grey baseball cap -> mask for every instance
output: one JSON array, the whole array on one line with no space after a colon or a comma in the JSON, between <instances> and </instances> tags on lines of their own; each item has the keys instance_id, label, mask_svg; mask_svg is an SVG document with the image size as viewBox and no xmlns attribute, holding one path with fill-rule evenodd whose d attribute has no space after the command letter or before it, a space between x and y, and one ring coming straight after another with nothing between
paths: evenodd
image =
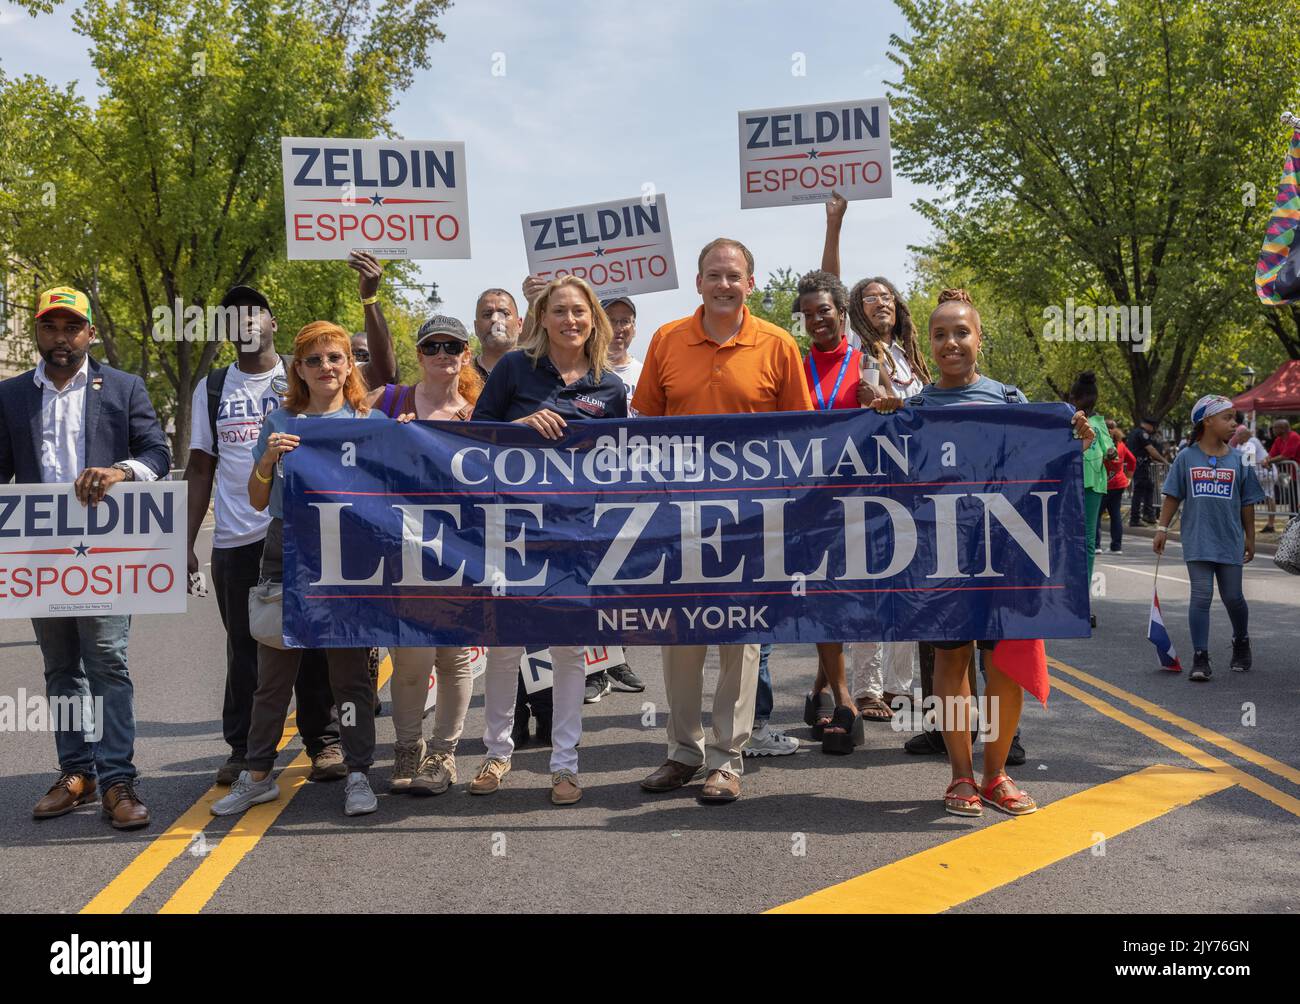
<instances>
[{"instance_id":1,"label":"grey baseball cap","mask_svg":"<svg viewBox=\"0 0 1300 1004\"><path fill-rule=\"evenodd\" d=\"M621 296L612 298L601 300L601 306L602 310L606 311L615 304L621 303L626 304L631 311L634 318L636 317L636 309L634 304L630 298L625 296Z\"/></svg>"},{"instance_id":2,"label":"grey baseball cap","mask_svg":"<svg viewBox=\"0 0 1300 1004\"><path fill-rule=\"evenodd\" d=\"M470 337L465 327L461 321L453 317L445 315L435 315L424 322L419 329L416 336L416 345L419 345L434 335L447 335L465 343L470 342Z\"/></svg>"}]
</instances>

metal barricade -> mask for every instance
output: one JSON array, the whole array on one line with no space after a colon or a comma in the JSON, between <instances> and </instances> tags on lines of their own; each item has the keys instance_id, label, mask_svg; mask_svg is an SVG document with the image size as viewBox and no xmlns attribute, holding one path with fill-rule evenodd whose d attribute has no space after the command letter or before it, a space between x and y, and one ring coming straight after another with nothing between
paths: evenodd
<instances>
[{"instance_id":1,"label":"metal barricade","mask_svg":"<svg viewBox=\"0 0 1300 1004\"><path fill-rule=\"evenodd\" d=\"M1151 518L1153 522L1158 516L1163 500L1161 489L1164 483L1169 468L1169 464L1150 461L1147 466L1150 473L1150 484L1149 494ZM1122 512L1126 523L1131 522L1130 517L1134 496L1138 486L1137 470L1135 471L1122 499Z\"/></svg>"},{"instance_id":2,"label":"metal barricade","mask_svg":"<svg viewBox=\"0 0 1300 1004\"><path fill-rule=\"evenodd\" d=\"M1293 460L1285 459L1274 459L1266 466L1256 466L1256 472L1266 496L1255 508L1256 525L1275 525L1279 516L1284 526L1290 517L1300 512L1300 464ZM1260 524L1261 517L1265 520L1266 524Z\"/></svg>"}]
</instances>

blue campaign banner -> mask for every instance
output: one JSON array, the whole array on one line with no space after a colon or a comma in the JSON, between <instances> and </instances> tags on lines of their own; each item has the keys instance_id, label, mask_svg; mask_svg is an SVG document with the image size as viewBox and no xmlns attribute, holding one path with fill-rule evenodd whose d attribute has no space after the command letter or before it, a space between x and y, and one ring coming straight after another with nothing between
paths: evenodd
<instances>
[{"instance_id":1,"label":"blue campaign banner","mask_svg":"<svg viewBox=\"0 0 1300 1004\"><path fill-rule=\"evenodd\" d=\"M286 458L284 636L292 646L671 644L1081 637L1089 634L1080 441L1072 438L1069 407L1059 404L906 408L888 417L865 410L570 422L565 438L551 442L519 424L338 420L296 423L303 442Z\"/></svg>"}]
</instances>

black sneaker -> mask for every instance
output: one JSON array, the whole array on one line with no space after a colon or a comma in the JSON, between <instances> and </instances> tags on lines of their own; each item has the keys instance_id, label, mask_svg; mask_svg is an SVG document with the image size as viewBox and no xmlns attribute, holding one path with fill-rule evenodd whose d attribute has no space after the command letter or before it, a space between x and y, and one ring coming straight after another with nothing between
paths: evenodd
<instances>
[{"instance_id":1,"label":"black sneaker","mask_svg":"<svg viewBox=\"0 0 1300 1004\"><path fill-rule=\"evenodd\" d=\"M586 678L586 685L584 697L584 704L598 703L605 695L609 694L612 688L610 681L605 671L597 671Z\"/></svg>"},{"instance_id":2,"label":"black sneaker","mask_svg":"<svg viewBox=\"0 0 1300 1004\"><path fill-rule=\"evenodd\" d=\"M248 768L243 755L232 753L228 759L218 770L215 784L219 786L231 786L238 778L240 773Z\"/></svg>"},{"instance_id":3,"label":"black sneaker","mask_svg":"<svg viewBox=\"0 0 1300 1004\"><path fill-rule=\"evenodd\" d=\"M906 741L903 748L906 753L917 755L946 754L946 747L940 731L922 731Z\"/></svg>"},{"instance_id":4,"label":"black sneaker","mask_svg":"<svg viewBox=\"0 0 1300 1004\"><path fill-rule=\"evenodd\" d=\"M1252 655L1249 637L1234 639L1232 645L1232 656L1230 666L1232 670L1241 672L1248 671L1252 665Z\"/></svg>"},{"instance_id":5,"label":"black sneaker","mask_svg":"<svg viewBox=\"0 0 1300 1004\"><path fill-rule=\"evenodd\" d=\"M1019 731L1013 738L1006 759L1006 764L1012 766L1022 766L1026 761L1026 755L1020 738Z\"/></svg>"},{"instance_id":6,"label":"black sneaker","mask_svg":"<svg viewBox=\"0 0 1300 1004\"><path fill-rule=\"evenodd\" d=\"M1208 651L1200 650L1194 652L1194 665L1189 677L1190 681L1205 682L1210 680L1212 673Z\"/></svg>"},{"instance_id":7,"label":"black sneaker","mask_svg":"<svg viewBox=\"0 0 1300 1004\"><path fill-rule=\"evenodd\" d=\"M618 684L618 690L622 692L631 692L638 693L645 690L645 685L626 663L611 667L605 672L613 682Z\"/></svg>"}]
</instances>

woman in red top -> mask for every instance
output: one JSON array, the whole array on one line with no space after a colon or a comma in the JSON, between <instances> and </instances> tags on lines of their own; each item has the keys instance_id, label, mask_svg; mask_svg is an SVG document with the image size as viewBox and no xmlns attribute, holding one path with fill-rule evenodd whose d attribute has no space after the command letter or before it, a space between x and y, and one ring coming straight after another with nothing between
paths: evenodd
<instances>
[{"instance_id":1,"label":"woman in red top","mask_svg":"<svg viewBox=\"0 0 1300 1004\"><path fill-rule=\"evenodd\" d=\"M1107 494L1102 506L1109 516L1111 540L1109 549L1110 553L1121 553L1122 546L1123 523L1121 509L1121 501L1136 467L1136 459L1124 442L1122 431L1113 420L1107 419L1106 423L1117 452L1116 459L1102 461L1108 473ZM1097 526L1096 548L1100 550L1101 538L1100 519Z\"/></svg>"},{"instance_id":2,"label":"woman in red top","mask_svg":"<svg viewBox=\"0 0 1300 1004\"><path fill-rule=\"evenodd\" d=\"M849 345L845 334L848 318L848 293L843 283L829 272L814 270L801 277L797 289L796 309L802 311L805 329L813 341L803 368L810 394L818 411L859 407L862 353ZM847 754L863 739L861 721L846 680L844 646L842 642L818 642L819 667L813 689L806 699L805 719L821 736L824 753Z\"/></svg>"}]
</instances>

